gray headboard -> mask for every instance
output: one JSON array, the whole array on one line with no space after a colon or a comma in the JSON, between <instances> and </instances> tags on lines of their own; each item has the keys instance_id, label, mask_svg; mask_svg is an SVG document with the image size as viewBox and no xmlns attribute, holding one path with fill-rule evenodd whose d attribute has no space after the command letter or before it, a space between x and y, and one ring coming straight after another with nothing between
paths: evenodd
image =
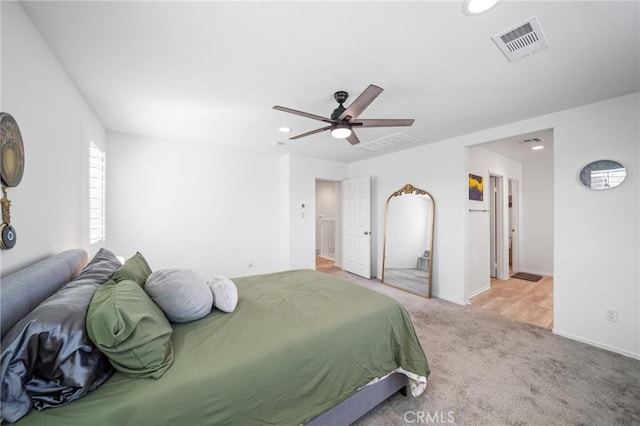
<instances>
[{"instance_id":1,"label":"gray headboard","mask_svg":"<svg viewBox=\"0 0 640 426\"><path fill-rule=\"evenodd\" d=\"M77 276L88 261L88 255L86 251L81 249L72 249L47 258L3 278L0 285L0 314L1 334L3 339L11 327L53 293Z\"/></svg>"}]
</instances>

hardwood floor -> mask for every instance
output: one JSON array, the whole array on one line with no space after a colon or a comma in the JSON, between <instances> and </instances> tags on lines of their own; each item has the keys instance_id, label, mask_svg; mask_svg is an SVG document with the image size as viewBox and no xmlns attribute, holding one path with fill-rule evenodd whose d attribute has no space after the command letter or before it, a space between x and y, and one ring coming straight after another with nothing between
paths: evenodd
<instances>
[{"instance_id":1,"label":"hardwood floor","mask_svg":"<svg viewBox=\"0 0 640 426\"><path fill-rule=\"evenodd\" d=\"M320 256L316 256L316 270L322 272L326 272L339 271L342 269L335 266L335 262L333 260L325 258Z\"/></svg>"},{"instance_id":2,"label":"hardwood floor","mask_svg":"<svg viewBox=\"0 0 640 426\"><path fill-rule=\"evenodd\" d=\"M504 316L520 321L551 329L553 325L553 276L544 276L540 281L534 282L512 278L505 280L492 279L491 288L485 292L478 295L470 300L471 304Z\"/></svg>"}]
</instances>

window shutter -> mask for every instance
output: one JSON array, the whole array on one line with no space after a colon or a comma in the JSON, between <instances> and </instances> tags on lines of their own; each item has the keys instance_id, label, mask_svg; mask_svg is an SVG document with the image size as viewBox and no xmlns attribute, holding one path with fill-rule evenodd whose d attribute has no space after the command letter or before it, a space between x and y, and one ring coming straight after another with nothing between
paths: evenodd
<instances>
[{"instance_id":1,"label":"window shutter","mask_svg":"<svg viewBox=\"0 0 640 426\"><path fill-rule=\"evenodd\" d=\"M92 141L90 141L89 152L89 211L90 243L94 243L105 240L106 227L105 212L106 176L106 157L104 152Z\"/></svg>"}]
</instances>

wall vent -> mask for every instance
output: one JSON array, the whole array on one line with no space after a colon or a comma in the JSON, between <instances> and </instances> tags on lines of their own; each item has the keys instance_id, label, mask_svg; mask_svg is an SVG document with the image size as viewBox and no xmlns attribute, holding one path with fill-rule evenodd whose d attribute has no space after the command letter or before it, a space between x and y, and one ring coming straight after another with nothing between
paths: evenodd
<instances>
[{"instance_id":1,"label":"wall vent","mask_svg":"<svg viewBox=\"0 0 640 426\"><path fill-rule=\"evenodd\" d=\"M494 41L510 62L514 62L524 57L549 47L549 43L544 33L536 16L533 17L492 37Z\"/></svg>"},{"instance_id":2,"label":"wall vent","mask_svg":"<svg viewBox=\"0 0 640 426\"><path fill-rule=\"evenodd\" d=\"M362 144L354 145L360 149L375 152L382 152L399 150L422 142L421 140L402 133L397 133L389 136L366 143Z\"/></svg>"}]
</instances>

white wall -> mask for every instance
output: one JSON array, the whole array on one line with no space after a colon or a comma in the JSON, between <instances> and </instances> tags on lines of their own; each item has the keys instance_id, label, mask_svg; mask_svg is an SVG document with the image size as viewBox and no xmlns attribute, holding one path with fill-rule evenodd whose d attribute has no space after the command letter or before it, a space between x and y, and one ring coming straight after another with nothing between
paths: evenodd
<instances>
[{"instance_id":1,"label":"white wall","mask_svg":"<svg viewBox=\"0 0 640 426\"><path fill-rule=\"evenodd\" d=\"M462 304L465 300L465 271L466 195L467 187L464 143L451 140L427 145L349 164L349 173L351 177L364 176L372 176L372 228L373 268L377 273L377 277L381 277L381 262L384 227L384 207L388 197L408 183L430 193L434 199L435 209L434 251L433 255L432 288L432 296Z\"/></svg>"},{"instance_id":2,"label":"white wall","mask_svg":"<svg viewBox=\"0 0 640 426\"><path fill-rule=\"evenodd\" d=\"M553 161L546 156L537 156L527 161L522 166L522 180L520 184L522 197L519 211L521 215L520 228L521 235L520 242L520 258L521 270L530 273L545 275L554 275L553 263L554 216L554 192Z\"/></svg>"},{"instance_id":3,"label":"white wall","mask_svg":"<svg viewBox=\"0 0 640 426\"><path fill-rule=\"evenodd\" d=\"M638 93L564 112L562 122L555 127L554 138L555 207L554 212L555 234L554 261L554 332L594 343L640 357L640 275L638 258L640 254L638 234L640 229L640 161L639 98ZM619 187L609 191L596 192L582 187L577 180L577 172L589 162L605 158L619 161L628 168L628 179ZM615 323L604 320L605 309L619 310L619 321Z\"/></svg>"},{"instance_id":4,"label":"white wall","mask_svg":"<svg viewBox=\"0 0 640 426\"><path fill-rule=\"evenodd\" d=\"M2 12L1 33L2 70L0 95L2 111L12 114L20 126L25 152L25 168L23 178L19 186L8 189L8 197L12 201L11 222L17 233L17 244L11 251L1 251L1 274L5 275L37 260L70 248L77 247L93 251L97 248L89 246L88 227L88 169L87 146L89 137L101 147L105 148L105 130L17 2L4 2L0 3Z\"/></svg>"},{"instance_id":5,"label":"white wall","mask_svg":"<svg viewBox=\"0 0 640 426\"><path fill-rule=\"evenodd\" d=\"M288 217L282 214L284 204L280 158L232 152L212 148L205 144L151 140L118 134L108 133L109 149L107 160L107 241L110 248L127 258L139 250L148 260L152 269L183 267L192 269L206 278L218 273L231 277L264 273L288 269L287 238Z\"/></svg>"},{"instance_id":6,"label":"white wall","mask_svg":"<svg viewBox=\"0 0 640 426\"><path fill-rule=\"evenodd\" d=\"M553 215L554 231L553 262L554 284L554 332L640 358L640 240L640 213L639 92L605 101L530 119L351 164L350 175L370 175L374 177L376 198L373 213L378 248L382 245L381 221L385 198L407 182L430 191L436 202L436 222L434 256L434 296L463 304L468 297L470 276L466 250L469 243L467 200L467 166L464 147L548 128L554 128L554 200ZM624 185L611 191L596 193L579 186L576 176L581 166L600 158L619 160L628 167L629 175ZM620 321L616 323L604 321L605 309L619 310Z\"/></svg>"},{"instance_id":7,"label":"white wall","mask_svg":"<svg viewBox=\"0 0 640 426\"><path fill-rule=\"evenodd\" d=\"M289 173L289 198L287 202L290 220L289 227L289 265L291 269L307 268L315 270L315 232L316 226L315 207L315 195L316 179L338 181L346 179L348 172L347 164L287 154L285 159ZM340 241L336 241L336 265L340 267ZM342 226L337 212L336 228ZM305 208L300 207L304 204Z\"/></svg>"},{"instance_id":8,"label":"white wall","mask_svg":"<svg viewBox=\"0 0 640 426\"><path fill-rule=\"evenodd\" d=\"M482 201L468 200L467 196L469 241L468 252L468 266L469 278L467 296L469 298L490 287L490 213L484 210L490 210L490 175L502 176L502 193L506 195L503 200L502 207L504 214L504 225L501 233L503 237L502 242L503 252L498 254L501 258L502 271L498 271L498 277L505 280L508 276L508 242L509 238L508 207L508 189L509 179L522 180L522 169L521 164L487 149L481 146L474 146L468 149L468 173L483 176L484 196ZM552 192L552 187L548 189Z\"/></svg>"}]
</instances>

